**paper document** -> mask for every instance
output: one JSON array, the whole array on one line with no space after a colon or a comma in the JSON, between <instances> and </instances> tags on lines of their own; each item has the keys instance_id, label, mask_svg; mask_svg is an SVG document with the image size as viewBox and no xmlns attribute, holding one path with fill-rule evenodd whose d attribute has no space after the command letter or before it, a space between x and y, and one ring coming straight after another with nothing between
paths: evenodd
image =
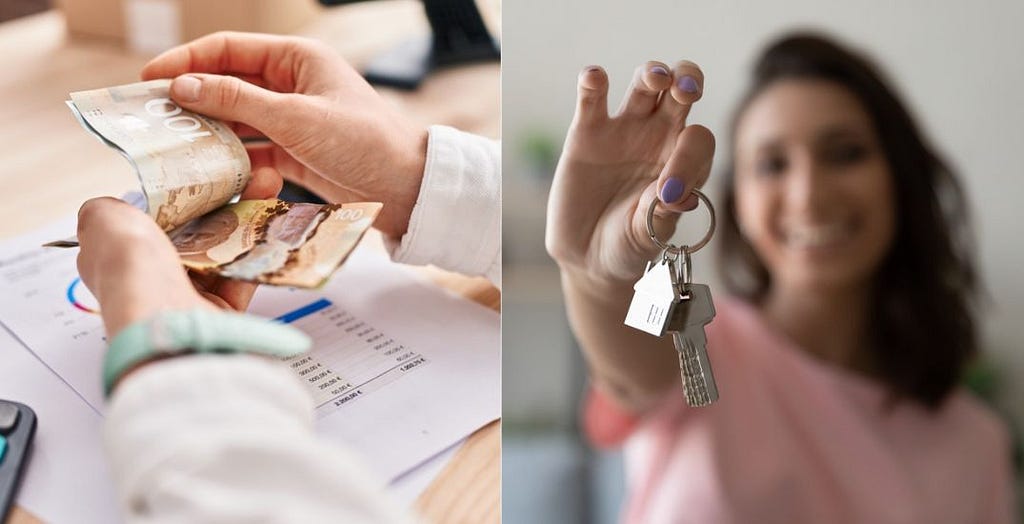
<instances>
[{"instance_id":1,"label":"paper document","mask_svg":"<svg viewBox=\"0 0 1024 524\"><path fill-rule=\"evenodd\" d=\"M90 524L108 524L121 521L101 439L101 418L55 374L4 329L0 329L0 398L22 402L32 407L41 421L34 440L32 456L16 503L44 522ZM459 442L394 480L387 490L402 503L410 507L450 461L463 443Z\"/></svg>"},{"instance_id":2,"label":"paper document","mask_svg":"<svg viewBox=\"0 0 1024 524\"><path fill-rule=\"evenodd\" d=\"M294 372L306 381L317 403L318 431L330 440L351 445L383 479L396 478L500 416L499 314L449 294L421 281L377 250L357 248L343 270L320 290L273 287L260 287L249 311L290 323L314 338L314 350L289 362ZM104 410L100 376L101 360L107 346L96 302L78 278L75 264L76 252L38 247L40 242L72 227L70 219L0 245L0 321L99 414Z\"/></svg>"},{"instance_id":3,"label":"paper document","mask_svg":"<svg viewBox=\"0 0 1024 524\"><path fill-rule=\"evenodd\" d=\"M17 504L44 522L54 523L109 524L121 521L114 491L101 441L101 417L94 412L63 382L5 330L0 327L0 398L14 400L30 406L37 414L38 424L31 455L17 499Z\"/></svg>"}]
</instances>

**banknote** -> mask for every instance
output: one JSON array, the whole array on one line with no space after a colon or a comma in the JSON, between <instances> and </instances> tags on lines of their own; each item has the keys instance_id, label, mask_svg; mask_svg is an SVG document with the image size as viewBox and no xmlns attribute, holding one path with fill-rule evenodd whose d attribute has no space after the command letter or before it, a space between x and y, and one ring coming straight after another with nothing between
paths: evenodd
<instances>
[{"instance_id":1,"label":"banknote","mask_svg":"<svg viewBox=\"0 0 1024 524\"><path fill-rule=\"evenodd\" d=\"M185 110L169 99L170 80L165 79L72 93L68 105L85 128L122 153L134 166L148 204L147 211L162 229L170 230L223 205L244 189L250 177L249 158L241 141L229 127L220 121Z\"/></svg>"},{"instance_id":2,"label":"banknote","mask_svg":"<svg viewBox=\"0 0 1024 524\"><path fill-rule=\"evenodd\" d=\"M218 209L170 232L170 237L182 258L184 265L199 273L270 284L300 287L319 287L341 265L371 225L382 207L380 203L329 204L325 205L287 202L271 199L242 201Z\"/></svg>"},{"instance_id":3,"label":"banknote","mask_svg":"<svg viewBox=\"0 0 1024 524\"><path fill-rule=\"evenodd\" d=\"M230 127L215 119L183 109L169 98L170 80L158 80L72 93L66 103L84 128L128 159L136 171L143 195L135 205L149 214L168 234L186 266L195 272L276 285L318 287L341 265L369 227L382 207L382 203L322 204L294 203L271 199L233 202L250 180L250 161L243 143ZM76 247L78 239L72 238L46 244L57 247Z\"/></svg>"}]
</instances>

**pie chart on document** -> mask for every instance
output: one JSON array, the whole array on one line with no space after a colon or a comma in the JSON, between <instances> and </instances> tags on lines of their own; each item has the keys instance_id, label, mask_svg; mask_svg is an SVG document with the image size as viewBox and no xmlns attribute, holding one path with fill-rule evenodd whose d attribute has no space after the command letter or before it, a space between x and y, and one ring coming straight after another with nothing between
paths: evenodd
<instances>
[{"instance_id":1,"label":"pie chart on document","mask_svg":"<svg viewBox=\"0 0 1024 524\"><path fill-rule=\"evenodd\" d=\"M75 308L83 312L91 314L99 314L100 310L97 300L82 282L80 277L76 277L70 282L66 292L66 297L69 303Z\"/></svg>"}]
</instances>

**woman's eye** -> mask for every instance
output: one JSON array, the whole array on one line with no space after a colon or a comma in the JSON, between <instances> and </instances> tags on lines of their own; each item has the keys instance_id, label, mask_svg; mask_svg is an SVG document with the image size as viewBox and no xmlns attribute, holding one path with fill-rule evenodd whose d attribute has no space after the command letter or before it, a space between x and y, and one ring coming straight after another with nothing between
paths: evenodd
<instances>
[{"instance_id":1,"label":"woman's eye","mask_svg":"<svg viewBox=\"0 0 1024 524\"><path fill-rule=\"evenodd\" d=\"M846 144L833 147L827 152L827 159L834 164L843 165L848 165L857 163L867 156L867 148L859 144Z\"/></svg>"},{"instance_id":2,"label":"woman's eye","mask_svg":"<svg viewBox=\"0 0 1024 524\"><path fill-rule=\"evenodd\" d=\"M757 173L764 176L777 176L785 171L786 167L786 161L784 157L780 156L770 156L759 160L756 167Z\"/></svg>"}]
</instances>

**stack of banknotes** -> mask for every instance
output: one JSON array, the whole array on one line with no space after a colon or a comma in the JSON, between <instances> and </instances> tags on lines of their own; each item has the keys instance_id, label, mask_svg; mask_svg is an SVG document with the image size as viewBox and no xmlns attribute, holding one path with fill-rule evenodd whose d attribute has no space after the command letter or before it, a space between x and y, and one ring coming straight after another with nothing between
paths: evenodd
<instances>
[{"instance_id":1,"label":"stack of banknotes","mask_svg":"<svg viewBox=\"0 0 1024 524\"><path fill-rule=\"evenodd\" d=\"M250 179L250 162L243 143L229 127L218 120L184 110L169 99L170 80L159 80L73 93L67 103L84 128L125 156L134 167L145 195L144 210L168 233L187 267L197 272L268 284L307 287L321 286L349 255L382 208L381 203L312 204L287 202L275 199L235 201ZM50 243L57 247L77 245L72 240Z\"/></svg>"}]
</instances>

